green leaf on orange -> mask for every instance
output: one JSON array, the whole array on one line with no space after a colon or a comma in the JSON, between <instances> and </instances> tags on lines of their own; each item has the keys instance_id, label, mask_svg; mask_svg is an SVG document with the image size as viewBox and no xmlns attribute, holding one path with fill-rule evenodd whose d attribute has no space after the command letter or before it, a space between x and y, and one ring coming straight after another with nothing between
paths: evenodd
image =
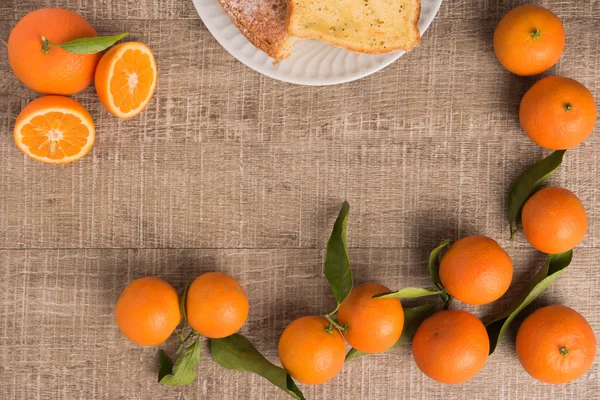
<instances>
[{"instance_id":1,"label":"green leaf on orange","mask_svg":"<svg viewBox=\"0 0 600 400\"><path fill-rule=\"evenodd\" d=\"M55 44L50 42L44 37L42 37L43 44L43 48L45 51L49 51L49 46L59 47L71 53L78 54L95 54L101 52L115 44L115 43L129 35L128 31L120 34L111 36L100 36L76 39L62 44Z\"/></svg>"},{"instance_id":2,"label":"green leaf on orange","mask_svg":"<svg viewBox=\"0 0 600 400\"><path fill-rule=\"evenodd\" d=\"M231 370L244 371L254 373L266 379L284 391L292 397L298 400L305 400L304 396L286 370L273 364L264 357L252 344L248 339L238 333L224 338L210 340L210 349L213 359L222 366Z\"/></svg>"},{"instance_id":3,"label":"green leaf on orange","mask_svg":"<svg viewBox=\"0 0 600 400\"><path fill-rule=\"evenodd\" d=\"M431 279L437 288L441 290L440 296L442 300L443 306L444 309L448 309L452 301L452 296L447 292L442 283L440 279L439 273L440 261L440 257L442 250L448 246L450 242L449 240L443 240L437 247L432 250L429 256L428 263L428 267Z\"/></svg>"},{"instance_id":4,"label":"green leaf on orange","mask_svg":"<svg viewBox=\"0 0 600 400\"><path fill-rule=\"evenodd\" d=\"M520 296L513 301L504 312L487 324L486 327L490 341L490 355L494 352L503 336L516 316L546 290L555 279L559 277L570 264L572 260L573 250L568 251L557 255L550 255L548 259L543 266Z\"/></svg>"},{"instance_id":5,"label":"green leaf on orange","mask_svg":"<svg viewBox=\"0 0 600 400\"><path fill-rule=\"evenodd\" d=\"M347 239L348 216L349 210L349 204L346 200L342 205L332 231L327 247L324 270L325 274L330 285L338 306L346 299L352 290L353 282L352 273L348 254Z\"/></svg>"},{"instance_id":6,"label":"green leaf on orange","mask_svg":"<svg viewBox=\"0 0 600 400\"><path fill-rule=\"evenodd\" d=\"M200 362L200 343L197 338L183 353L172 367L171 373L164 375L162 375L167 369L166 359L168 359L165 353L164 356L160 355L161 363L162 363L159 369L159 383L168 386L180 386L187 385L193 382L197 374L196 368Z\"/></svg>"},{"instance_id":7,"label":"green leaf on orange","mask_svg":"<svg viewBox=\"0 0 600 400\"><path fill-rule=\"evenodd\" d=\"M409 287L393 292L383 293L373 296L373 298L387 298L410 299L441 294L443 291L436 287L424 288L413 287Z\"/></svg>"},{"instance_id":8,"label":"green leaf on orange","mask_svg":"<svg viewBox=\"0 0 600 400\"><path fill-rule=\"evenodd\" d=\"M511 239L513 238L515 233L519 230L521 221L520 220L521 211L525 203L534 192L561 164L566 150L555 151L528 169L514 181L509 190L507 205L507 217L510 225Z\"/></svg>"},{"instance_id":9,"label":"green leaf on orange","mask_svg":"<svg viewBox=\"0 0 600 400\"><path fill-rule=\"evenodd\" d=\"M434 308L434 304L427 304L419 306L404 309L404 324L401 336L397 342L391 347L394 348L402 346L411 342L419 326L425 319L433 314ZM366 354L353 348L347 353L345 361L349 361L353 359L358 358Z\"/></svg>"}]
</instances>

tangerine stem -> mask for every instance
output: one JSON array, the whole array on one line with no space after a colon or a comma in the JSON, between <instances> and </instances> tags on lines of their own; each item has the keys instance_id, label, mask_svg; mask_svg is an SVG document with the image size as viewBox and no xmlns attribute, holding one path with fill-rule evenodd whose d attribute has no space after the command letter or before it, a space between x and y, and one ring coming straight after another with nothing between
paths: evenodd
<instances>
[{"instance_id":1,"label":"tangerine stem","mask_svg":"<svg viewBox=\"0 0 600 400\"><path fill-rule=\"evenodd\" d=\"M50 49L50 46L53 44L44 36L41 37L42 43L42 52L47 53L49 53Z\"/></svg>"},{"instance_id":2,"label":"tangerine stem","mask_svg":"<svg viewBox=\"0 0 600 400\"><path fill-rule=\"evenodd\" d=\"M570 103L566 103L564 107L566 112L570 112L572 109L572 104Z\"/></svg>"},{"instance_id":3,"label":"tangerine stem","mask_svg":"<svg viewBox=\"0 0 600 400\"><path fill-rule=\"evenodd\" d=\"M569 350L565 347L561 347L559 351L562 356L566 356L569 352Z\"/></svg>"},{"instance_id":4,"label":"tangerine stem","mask_svg":"<svg viewBox=\"0 0 600 400\"><path fill-rule=\"evenodd\" d=\"M347 327L346 326L342 326L333 319L331 317L328 313L325 317L332 326L343 332L345 332L347 331Z\"/></svg>"},{"instance_id":5,"label":"tangerine stem","mask_svg":"<svg viewBox=\"0 0 600 400\"><path fill-rule=\"evenodd\" d=\"M541 33L539 29L535 28L530 32L531 37L535 40L540 39Z\"/></svg>"}]
</instances>

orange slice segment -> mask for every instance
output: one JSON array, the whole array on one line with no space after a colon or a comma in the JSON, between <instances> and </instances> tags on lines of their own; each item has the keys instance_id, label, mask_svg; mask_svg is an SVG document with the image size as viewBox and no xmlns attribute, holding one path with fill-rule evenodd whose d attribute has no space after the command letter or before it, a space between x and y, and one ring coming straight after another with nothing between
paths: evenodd
<instances>
[{"instance_id":1,"label":"orange slice segment","mask_svg":"<svg viewBox=\"0 0 600 400\"><path fill-rule=\"evenodd\" d=\"M125 119L134 117L146 108L151 99L156 87L158 74L155 60L151 51L145 44L136 42L126 42L113 47L102 57L96 69L95 82L97 93L102 104L117 117Z\"/></svg>"},{"instance_id":2,"label":"orange slice segment","mask_svg":"<svg viewBox=\"0 0 600 400\"><path fill-rule=\"evenodd\" d=\"M78 102L70 98L59 96L45 96L30 102L21 112L16 121L14 131L14 137L17 147L32 159L51 164L65 164L78 160L90 151L95 141L95 128L92 118L85 108Z\"/></svg>"}]
</instances>

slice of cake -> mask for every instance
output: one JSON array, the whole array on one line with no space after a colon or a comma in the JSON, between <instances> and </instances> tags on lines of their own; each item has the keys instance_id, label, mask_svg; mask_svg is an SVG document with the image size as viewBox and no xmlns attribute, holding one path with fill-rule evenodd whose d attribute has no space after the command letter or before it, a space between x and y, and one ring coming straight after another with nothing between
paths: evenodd
<instances>
[{"instance_id":1,"label":"slice of cake","mask_svg":"<svg viewBox=\"0 0 600 400\"><path fill-rule=\"evenodd\" d=\"M252 44L269 55L271 57L279 60L289 57L291 48L294 40L287 33L285 24L286 20L286 16L287 0L218 0L221 5L232 21L237 27Z\"/></svg>"},{"instance_id":2,"label":"slice of cake","mask_svg":"<svg viewBox=\"0 0 600 400\"><path fill-rule=\"evenodd\" d=\"M419 21L421 5L420 0L338 0L334 2L319 0L288 0L287 15L287 30L290 35L298 38L315 39L356 52L373 54L390 52L396 50L410 50L420 43L420 34L417 26Z\"/></svg>"}]
</instances>

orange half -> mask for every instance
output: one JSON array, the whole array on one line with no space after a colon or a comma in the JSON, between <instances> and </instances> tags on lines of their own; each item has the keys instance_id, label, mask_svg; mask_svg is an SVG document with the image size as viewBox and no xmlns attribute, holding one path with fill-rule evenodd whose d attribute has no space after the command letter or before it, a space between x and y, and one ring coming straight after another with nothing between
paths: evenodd
<instances>
[{"instance_id":1,"label":"orange half","mask_svg":"<svg viewBox=\"0 0 600 400\"><path fill-rule=\"evenodd\" d=\"M95 75L95 84L98 96L104 106L117 117L125 119L134 117L146 108L151 99L156 87L158 74L155 60L151 51L145 44L137 42L125 42L112 47L101 59L97 67Z\"/></svg>"},{"instance_id":2,"label":"orange half","mask_svg":"<svg viewBox=\"0 0 600 400\"><path fill-rule=\"evenodd\" d=\"M17 147L32 159L51 164L64 164L76 161L88 153L95 142L95 128L92 118L85 108L78 102L70 98L59 96L45 96L30 102L21 112L16 121L14 131L14 137Z\"/></svg>"}]
</instances>

